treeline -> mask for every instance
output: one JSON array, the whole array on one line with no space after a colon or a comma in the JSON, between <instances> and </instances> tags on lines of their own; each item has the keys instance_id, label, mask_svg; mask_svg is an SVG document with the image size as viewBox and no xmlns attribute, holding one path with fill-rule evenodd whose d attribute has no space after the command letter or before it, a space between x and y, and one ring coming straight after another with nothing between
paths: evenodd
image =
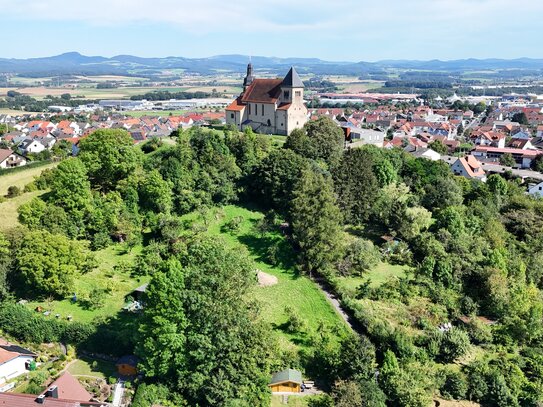
<instances>
[{"instance_id":1,"label":"treeline","mask_svg":"<svg viewBox=\"0 0 543 407\"><path fill-rule=\"evenodd\" d=\"M218 97L221 95L215 91L211 93L198 91L196 92L189 92L183 91L179 92L161 91L157 90L140 95L131 96L130 100L143 100L143 99L151 101L164 101L172 99L178 99L180 100L196 98L205 98Z\"/></svg>"},{"instance_id":2,"label":"treeline","mask_svg":"<svg viewBox=\"0 0 543 407\"><path fill-rule=\"evenodd\" d=\"M19 110L31 112L43 112L48 110L48 106L54 105L59 106L76 107L82 104L87 104L92 103L95 101L82 99L72 98L70 94L65 94L58 97L47 95L44 100L38 100L34 98L15 91L8 91L8 92L5 98L0 99L0 108Z\"/></svg>"}]
</instances>

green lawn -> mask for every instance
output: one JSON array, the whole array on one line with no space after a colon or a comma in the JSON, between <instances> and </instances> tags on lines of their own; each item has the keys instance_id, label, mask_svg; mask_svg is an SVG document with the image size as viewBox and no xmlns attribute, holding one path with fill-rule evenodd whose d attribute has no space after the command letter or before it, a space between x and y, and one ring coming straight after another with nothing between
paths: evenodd
<instances>
[{"instance_id":1,"label":"green lawn","mask_svg":"<svg viewBox=\"0 0 543 407\"><path fill-rule=\"evenodd\" d=\"M0 195L5 195L9 187L13 185L23 189L25 185L33 181L35 177L39 176L44 169L55 167L59 163L48 163L44 165L38 164L35 166L31 165L10 170L4 170L0 172Z\"/></svg>"},{"instance_id":2,"label":"green lawn","mask_svg":"<svg viewBox=\"0 0 543 407\"><path fill-rule=\"evenodd\" d=\"M93 376L99 378L106 379L112 376L116 373L116 368L114 363L100 360L96 360L94 361L87 358L81 358L73 361L69 366L67 370L70 373L75 376Z\"/></svg>"},{"instance_id":3,"label":"green lawn","mask_svg":"<svg viewBox=\"0 0 543 407\"><path fill-rule=\"evenodd\" d=\"M343 288L354 292L363 281L367 278L369 278L371 282L370 286L375 287L379 286L391 278L395 277L399 278L404 277L409 269L407 266L396 265L392 265L381 261L376 267L364 274L364 277L343 277L339 278L340 286Z\"/></svg>"},{"instance_id":4,"label":"green lawn","mask_svg":"<svg viewBox=\"0 0 543 407\"><path fill-rule=\"evenodd\" d=\"M267 287L255 287L254 292L255 296L261 301L263 318L272 325L276 334L294 344L304 345L304 335L291 335L282 331L281 326L288 320L284 308L288 306L293 308L305 319L308 331L317 331L320 322L339 333L346 332L347 328L345 324L326 299L324 295L309 278L297 274L292 264L288 264L288 258L283 266L273 266L264 260L266 250L272 240L281 241L282 239L279 234L268 233L262 236L254 231L254 224L263 217L262 213L235 206L226 206L221 209L211 210L207 217L208 227L207 233L213 236L221 235L225 239L227 246L240 250L247 250L250 257L254 262L254 267L278 278L278 284ZM234 233L221 232L221 226L236 216L241 216L243 221L239 230ZM194 213L185 217L191 219L198 219L199 215ZM284 242L285 250L290 251L288 242Z\"/></svg>"},{"instance_id":5,"label":"green lawn","mask_svg":"<svg viewBox=\"0 0 543 407\"><path fill-rule=\"evenodd\" d=\"M45 165L41 165L36 167L22 167L14 172L7 171L0 173L0 196L4 196L7 192L9 186L17 186L22 189L36 177L46 168L53 168L58 163L50 163ZM0 231L6 231L20 225L18 221L18 208L31 200L35 197L40 196L45 191L33 191L35 192L26 193L14 198L10 198L0 204Z\"/></svg>"},{"instance_id":6,"label":"green lawn","mask_svg":"<svg viewBox=\"0 0 543 407\"><path fill-rule=\"evenodd\" d=\"M81 299L91 291L94 287L107 288L111 290L105 298L103 306L96 309L87 309L83 301L73 303L70 297L60 301L39 301L29 302L28 305L32 310L39 306L52 312L48 318L54 318L56 314L60 314L60 318L65 319L68 315L72 316L74 321L91 322L95 317L114 315L119 312L125 303L125 297L134 289L148 281L149 278L136 279L130 276L130 270L114 267L120 263L133 264L137 254L141 252L141 247L137 247L127 254L121 245L114 245L100 251L95 252L98 267L76 280L75 294Z\"/></svg>"}]
</instances>

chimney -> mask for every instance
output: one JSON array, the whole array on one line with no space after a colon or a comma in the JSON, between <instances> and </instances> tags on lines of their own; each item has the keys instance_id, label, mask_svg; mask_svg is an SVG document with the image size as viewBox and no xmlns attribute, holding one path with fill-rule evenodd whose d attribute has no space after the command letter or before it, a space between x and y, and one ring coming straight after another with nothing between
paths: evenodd
<instances>
[{"instance_id":1,"label":"chimney","mask_svg":"<svg viewBox=\"0 0 543 407\"><path fill-rule=\"evenodd\" d=\"M37 397L35 401L36 401L36 403L40 404L44 404L45 402L45 397L47 396L43 395L41 395Z\"/></svg>"},{"instance_id":2,"label":"chimney","mask_svg":"<svg viewBox=\"0 0 543 407\"><path fill-rule=\"evenodd\" d=\"M53 398L58 399L58 387L55 385L49 388L46 393L46 396L49 397Z\"/></svg>"}]
</instances>

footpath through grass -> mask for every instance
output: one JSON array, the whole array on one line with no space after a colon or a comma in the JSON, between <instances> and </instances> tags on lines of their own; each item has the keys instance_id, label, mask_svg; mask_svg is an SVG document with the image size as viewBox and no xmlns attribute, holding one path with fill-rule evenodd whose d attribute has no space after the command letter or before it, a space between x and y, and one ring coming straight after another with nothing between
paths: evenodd
<instances>
[{"instance_id":1,"label":"footpath through grass","mask_svg":"<svg viewBox=\"0 0 543 407\"><path fill-rule=\"evenodd\" d=\"M345 323L332 307L315 283L305 276L298 274L294 267L293 256L289 243L277 232L261 234L255 230L255 225L264 217L262 213L231 205L218 209L212 209L202 220L202 215L194 212L184 218L207 223L207 233L212 236L222 236L229 247L239 250L246 250L254 263L254 268L277 277L278 283L272 286L254 288L254 295L262 302L262 314L264 319L271 324L275 332L285 341L285 345L290 342L291 346L307 346L307 334L292 334L285 332L284 326L288 319L285 307L290 307L304 319L306 324L306 333L319 331L322 324L338 334L345 333L348 329ZM268 248L277 242L282 252L277 255L280 265L272 265L267 258ZM240 217L242 220L238 229L234 232L227 232L221 227L235 217Z\"/></svg>"}]
</instances>

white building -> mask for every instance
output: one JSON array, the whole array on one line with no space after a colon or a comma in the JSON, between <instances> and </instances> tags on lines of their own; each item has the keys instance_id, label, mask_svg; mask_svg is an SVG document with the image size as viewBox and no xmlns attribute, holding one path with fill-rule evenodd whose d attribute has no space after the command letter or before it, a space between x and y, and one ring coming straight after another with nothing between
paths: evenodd
<instances>
[{"instance_id":1,"label":"white building","mask_svg":"<svg viewBox=\"0 0 543 407\"><path fill-rule=\"evenodd\" d=\"M0 149L0 168L4 169L8 168L12 168L26 165L27 162L26 158L16 153L9 149Z\"/></svg>"},{"instance_id":2,"label":"white building","mask_svg":"<svg viewBox=\"0 0 543 407\"><path fill-rule=\"evenodd\" d=\"M540 182L540 183L530 186L527 193L535 197L539 197L539 198L543 197L543 182Z\"/></svg>"},{"instance_id":3,"label":"white building","mask_svg":"<svg viewBox=\"0 0 543 407\"><path fill-rule=\"evenodd\" d=\"M5 382L23 374L29 370L29 364L35 359L35 354L21 347L12 345L0 345L0 382Z\"/></svg>"}]
</instances>

